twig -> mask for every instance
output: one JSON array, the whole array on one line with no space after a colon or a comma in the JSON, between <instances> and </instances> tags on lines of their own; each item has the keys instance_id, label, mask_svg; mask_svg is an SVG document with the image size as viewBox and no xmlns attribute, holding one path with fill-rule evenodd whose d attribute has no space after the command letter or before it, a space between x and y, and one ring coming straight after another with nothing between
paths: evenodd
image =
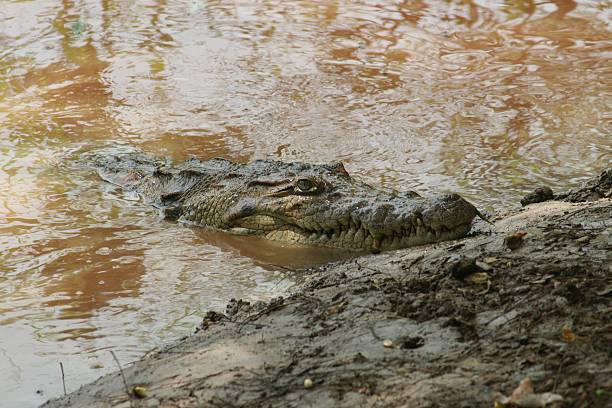
<instances>
[{"instance_id":1,"label":"twig","mask_svg":"<svg viewBox=\"0 0 612 408\"><path fill-rule=\"evenodd\" d=\"M375 330L374 325L373 325L369 327L369 329L373 337L377 340L381 341L384 339L378 335Z\"/></svg>"},{"instance_id":2,"label":"twig","mask_svg":"<svg viewBox=\"0 0 612 408\"><path fill-rule=\"evenodd\" d=\"M284 275L279 281L274 284L273 289L276 290L278 286L279 285L289 277L289 274ZM288 268L283 267L279 265L275 265L269 264L271 265L279 268L283 268L286 271L290 272L292 271Z\"/></svg>"},{"instance_id":3,"label":"twig","mask_svg":"<svg viewBox=\"0 0 612 408\"><path fill-rule=\"evenodd\" d=\"M67 395L66 388L65 380L65 376L62 362L59 362L60 367L61 371L61 375L63 388L64 396Z\"/></svg>"},{"instance_id":4,"label":"twig","mask_svg":"<svg viewBox=\"0 0 612 408\"><path fill-rule=\"evenodd\" d=\"M553 384L553 391L551 392L556 392L557 388L557 386L561 372L565 362L565 358L562 358L561 362L557 370Z\"/></svg>"},{"instance_id":5,"label":"twig","mask_svg":"<svg viewBox=\"0 0 612 408\"><path fill-rule=\"evenodd\" d=\"M364 265L355 260L354 262L358 267L360 269L364 269L369 270L376 273L377 274L382 274L383 272L377 269L373 268L369 266Z\"/></svg>"},{"instance_id":6,"label":"twig","mask_svg":"<svg viewBox=\"0 0 612 408\"><path fill-rule=\"evenodd\" d=\"M119 369L123 382L125 389L125 391L128 396L130 403L130 407L132 407L132 399L125 376L119 361L116 355L113 350L109 350L109 351L113 357Z\"/></svg>"},{"instance_id":7,"label":"twig","mask_svg":"<svg viewBox=\"0 0 612 408\"><path fill-rule=\"evenodd\" d=\"M478 296L482 296L488 293L491 287L491 280L489 279L487 279L487 284L486 289L475 294Z\"/></svg>"},{"instance_id":8,"label":"twig","mask_svg":"<svg viewBox=\"0 0 612 408\"><path fill-rule=\"evenodd\" d=\"M421 255L411 260L410 264L407 266L402 266L402 269L407 270L408 270L418 262L421 261L424 257L424 255ZM419 271L419 276L420 274L420 269Z\"/></svg>"},{"instance_id":9,"label":"twig","mask_svg":"<svg viewBox=\"0 0 612 408\"><path fill-rule=\"evenodd\" d=\"M270 266L281 269L288 272L294 272L296 271L295 267L294 269L281 265L272 263L265 263L265 265ZM281 281L285 279L284 277Z\"/></svg>"},{"instance_id":10,"label":"twig","mask_svg":"<svg viewBox=\"0 0 612 408\"><path fill-rule=\"evenodd\" d=\"M288 305L298 303L300 303L296 301L285 302L277 304L270 306L263 310L259 312L252 315L246 317L243 321L239 323L238 327L237 332L240 332L245 325L248 324L254 320L271 312L282 308Z\"/></svg>"}]
</instances>

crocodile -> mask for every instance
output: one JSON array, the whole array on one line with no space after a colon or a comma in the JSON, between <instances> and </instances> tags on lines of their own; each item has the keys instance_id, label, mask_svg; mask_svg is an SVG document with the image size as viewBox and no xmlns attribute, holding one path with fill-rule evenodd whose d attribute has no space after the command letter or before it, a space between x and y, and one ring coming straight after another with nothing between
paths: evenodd
<instances>
[{"instance_id":1,"label":"crocodile","mask_svg":"<svg viewBox=\"0 0 612 408\"><path fill-rule=\"evenodd\" d=\"M220 158L204 161L192 158L176 165L140 152L93 154L87 159L97 170L101 178L137 194L148 203L160 209L166 218L193 225L244 235L256 235L289 244L329 247L352 251L378 252L460 238L467 234L475 217L480 214L473 205L455 193L443 194L426 198L412 191L401 192L378 189L351 177L341 162L314 164L268 160L256 160L244 165Z\"/></svg>"}]
</instances>

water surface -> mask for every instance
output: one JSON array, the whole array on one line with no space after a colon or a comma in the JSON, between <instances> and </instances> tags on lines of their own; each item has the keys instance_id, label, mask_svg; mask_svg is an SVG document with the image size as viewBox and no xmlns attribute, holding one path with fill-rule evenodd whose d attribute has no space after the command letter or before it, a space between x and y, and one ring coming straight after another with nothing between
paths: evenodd
<instances>
[{"instance_id":1,"label":"water surface","mask_svg":"<svg viewBox=\"0 0 612 408\"><path fill-rule=\"evenodd\" d=\"M524 192L543 182L556 189L568 189L609 165L612 157L612 46L612 4L608 1L442 1L255 1L0 0L0 391L7 406L34 406L62 392L58 362L64 363L68 391L115 368L109 350L114 350L122 362L134 360L147 350L191 332L207 309L222 309L230 297L261 301L285 292L294 282L293 268L323 262L329 254L240 239L162 221L156 212L70 163L83 152L109 145L124 145L179 160L192 156L204 159L220 156L243 162L258 158L320 162L342 160L349 172L374 185L426 194L433 190L456 190L485 209L514 206Z\"/></svg>"}]
</instances>

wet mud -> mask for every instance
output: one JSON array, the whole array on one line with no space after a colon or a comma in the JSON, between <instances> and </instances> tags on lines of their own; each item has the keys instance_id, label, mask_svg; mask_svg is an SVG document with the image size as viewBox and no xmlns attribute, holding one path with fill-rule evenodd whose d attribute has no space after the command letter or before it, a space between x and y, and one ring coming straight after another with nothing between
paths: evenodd
<instances>
[{"instance_id":1,"label":"wet mud","mask_svg":"<svg viewBox=\"0 0 612 408\"><path fill-rule=\"evenodd\" d=\"M512 406L499 395L510 395L524 379L529 378L535 392L561 396L545 406L604 407L612 404L612 228L611 171L606 171L580 189L554 196L562 200L537 203L491 216L494 227L483 222L465 239L417 248L367 256L302 272L302 283L298 291L265 303L250 304L241 300L230 300L224 313L210 311L195 334L123 368L125 382L120 372L111 373L63 398L46 403L44 407L302 407L306 406L327 407L491 407Z\"/></svg>"}]
</instances>

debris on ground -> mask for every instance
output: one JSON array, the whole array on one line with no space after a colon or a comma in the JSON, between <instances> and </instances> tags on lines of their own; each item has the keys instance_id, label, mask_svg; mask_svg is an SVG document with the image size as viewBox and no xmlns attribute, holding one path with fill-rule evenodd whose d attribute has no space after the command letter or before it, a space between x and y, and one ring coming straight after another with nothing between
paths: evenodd
<instances>
[{"instance_id":1,"label":"debris on ground","mask_svg":"<svg viewBox=\"0 0 612 408\"><path fill-rule=\"evenodd\" d=\"M563 401L563 397L561 395L552 393L534 393L532 381L528 378L526 378L521 381L519 385L512 393L510 397L499 395L495 401L495 408L503 408L509 406L523 408L542 408L554 406Z\"/></svg>"}]
</instances>

